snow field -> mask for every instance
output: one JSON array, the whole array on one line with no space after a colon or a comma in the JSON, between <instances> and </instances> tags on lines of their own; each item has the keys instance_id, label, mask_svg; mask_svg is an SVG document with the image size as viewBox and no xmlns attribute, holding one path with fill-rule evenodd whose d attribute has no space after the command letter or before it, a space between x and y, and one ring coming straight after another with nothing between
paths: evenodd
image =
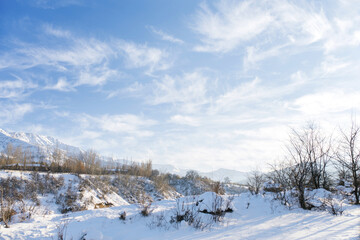
<instances>
[{"instance_id":1,"label":"snow field","mask_svg":"<svg viewBox=\"0 0 360 240\"><path fill-rule=\"evenodd\" d=\"M235 210L231 213L227 213L221 221L202 231L195 229L184 222L176 226L167 222L176 210L176 204L183 201L190 204L192 200L196 201L202 199L205 204L211 203L214 193L206 193L199 196L182 198L178 200L165 200L153 203L152 207L153 211L150 216L144 217L139 214L141 208L136 204L126 205L100 209L87 210L80 212L73 212L65 214L52 213L48 215L37 214L31 219L25 222L12 224L8 229L0 228L0 239L56 239L59 226L65 226L66 239L78 239L86 233L86 239L108 239L187 239L358 239L360 235L360 207L352 205L345 204L343 216L334 216L327 212L307 211L300 209L291 210L272 199L270 195L260 196L254 196L247 194L235 195L232 203ZM154 227L153 223L157 221L159 215L169 224L165 227ZM119 219L119 214L125 210L127 214L125 221ZM204 219L209 218L209 214L200 213Z\"/></svg>"}]
</instances>

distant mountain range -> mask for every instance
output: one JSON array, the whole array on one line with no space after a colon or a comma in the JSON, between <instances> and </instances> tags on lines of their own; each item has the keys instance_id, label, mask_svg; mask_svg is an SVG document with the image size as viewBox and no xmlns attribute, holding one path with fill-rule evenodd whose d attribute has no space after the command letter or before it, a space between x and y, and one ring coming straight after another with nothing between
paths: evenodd
<instances>
[{"instance_id":1,"label":"distant mountain range","mask_svg":"<svg viewBox=\"0 0 360 240\"><path fill-rule=\"evenodd\" d=\"M0 151L4 151L10 142L15 148L20 147L24 150L31 151L33 156L35 160L39 158L39 154L43 154L46 159L50 160L50 156L55 149L59 149L67 153L72 154L78 154L85 151L80 148L66 144L52 137L35 134L31 133L17 132L10 132L0 128ZM197 172L202 176L208 177L214 180L219 181L224 181L227 176L232 182L237 182L242 183L246 182L247 172L243 172L234 170L226 169L221 168L217 170L209 172ZM178 168L172 165L166 164L153 164L153 168L157 169L161 172L166 172L179 175L181 176L185 176L187 171L192 169L184 169ZM103 157L101 158L109 161L113 160L107 157ZM113 161L117 161L125 163L127 161L118 159Z\"/></svg>"},{"instance_id":2,"label":"distant mountain range","mask_svg":"<svg viewBox=\"0 0 360 240\"><path fill-rule=\"evenodd\" d=\"M224 181L227 176L229 178L231 182L244 183L246 183L247 175L248 177L248 172L244 172L240 171L221 168L219 169L214 171L206 172L196 171L198 172L200 176L207 177L213 180L218 181ZM185 176L187 172L188 171L192 169L181 169L169 164L153 164L153 168L165 173L167 172L169 173L176 174L180 176Z\"/></svg>"}]
</instances>

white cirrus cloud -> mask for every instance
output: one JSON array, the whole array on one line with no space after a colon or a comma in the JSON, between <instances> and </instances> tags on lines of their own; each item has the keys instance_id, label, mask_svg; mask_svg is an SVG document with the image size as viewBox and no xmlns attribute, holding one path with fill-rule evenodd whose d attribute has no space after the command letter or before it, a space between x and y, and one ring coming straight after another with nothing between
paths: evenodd
<instances>
[{"instance_id":1,"label":"white cirrus cloud","mask_svg":"<svg viewBox=\"0 0 360 240\"><path fill-rule=\"evenodd\" d=\"M80 123L80 125L83 129L92 130L102 131L106 132L122 134L126 135L130 135L138 137L148 137L153 135L153 132L147 129L156 124L156 121L131 114L123 114L111 115L107 114L99 116L93 116L86 114L82 114L75 120Z\"/></svg>"},{"instance_id":2,"label":"white cirrus cloud","mask_svg":"<svg viewBox=\"0 0 360 240\"><path fill-rule=\"evenodd\" d=\"M253 54L255 49L249 48L247 59L251 62L279 54L278 50L287 45L296 46L302 46L311 44L327 38L332 33L332 25L322 9L306 2L292 2L284 0L272 1L256 1L252 0L242 1L223 0L212 4L203 3L195 16L195 20L191 28L200 35L200 40L202 43L195 46L195 51L214 52L218 52L225 53L235 49L251 40L252 45L257 44L256 48L266 52L258 56ZM270 41L271 49L263 45L268 43L263 38L273 39ZM273 46L275 39L278 47Z\"/></svg>"},{"instance_id":3,"label":"white cirrus cloud","mask_svg":"<svg viewBox=\"0 0 360 240\"><path fill-rule=\"evenodd\" d=\"M292 94L301 87L308 81L308 78L303 72L299 71L292 74L286 84L277 85L271 85L267 84L261 79L257 77L250 81L244 82L236 86L232 86L232 88L217 96L213 98L212 106L209 109L209 113L213 115L214 114L229 112L243 111L244 108L251 109L261 109L268 108L270 103L269 100L273 103L280 101L286 97Z\"/></svg>"},{"instance_id":4,"label":"white cirrus cloud","mask_svg":"<svg viewBox=\"0 0 360 240\"><path fill-rule=\"evenodd\" d=\"M32 77L42 75L46 81L46 85L43 89L50 89L62 91L68 91L82 85L101 86L112 80L119 80L123 75L119 68L144 68L145 74L151 74L157 71L168 69L171 65L168 52L162 49L149 46L146 44L139 44L118 39L114 39L107 41L103 41L93 38L77 37L69 31L57 28L45 23L41 33L42 39L47 44L42 44L41 40L35 43L31 43L20 41L14 41L11 50L3 52L0 56L0 70L12 73L16 73L20 72ZM53 74L60 75L57 81L49 82ZM123 60L125 66L119 66L119 60ZM47 40L51 37L51 41Z\"/></svg>"},{"instance_id":5,"label":"white cirrus cloud","mask_svg":"<svg viewBox=\"0 0 360 240\"><path fill-rule=\"evenodd\" d=\"M252 39L266 30L274 20L272 16L254 3L250 1L221 1L214 4L214 10L208 4L203 3L200 10L197 13L195 17L195 22L192 26L195 32L201 35L202 44L195 47L195 51L216 52L227 52L237 47L242 42Z\"/></svg>"},{"instance_id":6,"label":"white cirrus cloud","mask_svg":"<svg viewBox=\"0 0 360 240\"><path fill-rule=\"evenodd\" d=\"M24 43L19 47L14 49L13 56L17 61L11 68L28 69L37 66L51 66L60 71L65 71L71 67L76 67L89 66L93 64L99 64L107 60L114 53L109 45L95 39L81 39L71 38L65 46L49 47L38 46L38 45Z\"/></svg>"},{"instance_id":7,"label":"white cirrus cloud","mask_svg":"<svg viewBox=\"0 0 360 240\"><path fill-rule=\"evenodd\" d=\"M21 120L25 115L33 111L34 110L34 106L32 104L28 103L8 103L0 102L0 123L3 124L14 123Z\"/></svg>"},{"instance_id":8,"label":"white cirrus cloud","mask_svg":"<svg viewBox=\"0 0 360 240\"><path fill-rule=\"evenodd\" d=\"M184 42L184 41L171 35L166 33L161 30L157 29L156 28L152 26L148 26L149 29L154 33L159 36L162 40L172 42L172 43L183 44Z\"/></svg>"},{"instance_id":9,"label":"white cirrus cloud","mask_svg":"<svg viewBox=\"0 0 360 240\"><path fill-rule=\"evenodd\" d=\"M136 96L140 97L143 90L144 90L144 86L143 84L136 81L137 82L135 82L128 86L127 87L109 91L108 93L107 91L107 99L109 99L118 96L122 96L120 97L127 96Z\"/></svg>"},{"instance_id":10,"label":"white cirrus cloud","mask_svg":"<svg viewBox=\"0 0 360 240\"><path fill-rule=\"evenodd\" d=\"M69 83L65 77L60 77L56 83L51 85L48 85L43 88L46 90L54 90L66 92L75 91L73 84Z\"/></svg>"},{"instance_id":11,"label":"white cirrus cloud","mask_svg":"<svg viewBox=\"0 0 360 240\"><path fill-rule=\"evenodd\" d=\"M56 28L52 25L48 24L44 24L44 26L43 27L46 34L56 36L54 37L70 38L72 35L70 31L59 29L61 28Z\"/></svg>"},{"instance_id":12,"label":"white cirrus cloud","mask_svg":"<svg viewBox=\"0 0 360 240\"><path fill-rule=\"evenodd\" d=\"M99 66L101 67L85 68L79 72L79 78L75 84L75 86L86 85L95 86L99 85L103 85L108 81L112 79L117 79L121 78L121 74L117 71L109 68L105 66Z\"/></svg>"},{"instance_id":13,"label":"white cirrus cloud","mask_svg":"<svg viewBox=\"0 0 360 240\"><path fill-rule=\"evenodd\" d=\"M21 77L13 76L17 79L11 80L0 81L0 99L3 98L20 98L27 94L28 94L29 91L34 89L37 88L37 84L34 83L30 81L26 81L20 78Z\"/></svg>"},{"instance_id":14,"label":"white cirrus cloud","mask_svg":"<svg viewBox=\"0 0 360 240\"><path fill-rule=\"evenodd\" d=\"M160 79L154 81L154 94L148 102L153 105L166 104L171 104L178 107L182 111L187 113L194 112L202 106L208 102L207 95L207 86L208 78L198 71L196 71L189 73L185 73L180 76L174 76L166 75Z\"/></svg>"},{"instance_id":15,"label":"white cirrus cloud","mask_svg":"<svg viewBox=\"0 0 360 240\"><path fill-rule=\"evenodd\" d=\"M158 48L150 47L145 44L137 44L130 42L120 41L116 41L116 49L120 54L124 56L127 67L131 68L135 68L148 67L148 73L152 73L153 71L160 70L164 70L169 68L172 64L168 61L168 53L165 51Z\"/></svg>"}]
</instances>

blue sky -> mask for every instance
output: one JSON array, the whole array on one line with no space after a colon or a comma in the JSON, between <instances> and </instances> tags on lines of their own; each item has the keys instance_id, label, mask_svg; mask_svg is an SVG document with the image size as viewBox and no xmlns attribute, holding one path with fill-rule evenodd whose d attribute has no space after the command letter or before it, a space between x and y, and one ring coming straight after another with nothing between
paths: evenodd
<instances>
[{"instance_id":1,"label":"blue sky","mask_svg":"<svg viewBox=\"0 0 360 240\"><path fill-rule=\"evenodd\" d=\"M52 1L43 0L14 1L0 2L0 127L10 130L32 132L56 137L67 143L85 148L92 148L103 154L140 161L150 159L155 163L166 163L181 167L207 171L223 167L240 170L250 170L280 158L290 127L301 127L308 121L316 121L326 132L331 133L350 122L351 115L356 115L360 107L360 5L353 1L287 1L283 0L267 1L85 1L78 0Z\"/></svg>"}]
</instances>

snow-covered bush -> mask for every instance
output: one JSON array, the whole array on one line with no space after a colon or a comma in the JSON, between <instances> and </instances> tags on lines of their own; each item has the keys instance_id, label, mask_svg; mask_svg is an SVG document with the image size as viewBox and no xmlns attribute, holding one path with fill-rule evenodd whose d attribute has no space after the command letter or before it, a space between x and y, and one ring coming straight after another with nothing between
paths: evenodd
<instances>
[{"instance_id":1,"label":"snow-covered bush","mask_svg":"<svg viewBox=\"0 0 360 240\"><path fill-rule=\"evenodd\" d=\"M343 200L339 200L335 198L334 198L330 195L328 195L324 200L323 198L323 203L326 207L327 211L334 215L342 215L344 211L343 206Z\"/></svg>"},{"instance_id":2,"label":"snow-covered bush","mask_svg":"<svg viewBox=\"0 0 360 240\"><path fill-rule=\"evenodd\" d=\"M187 198L176 199L176 206L174 210L174 214L171 217L169 223L178 228L182 222L184 222L193 227L196 229L198 229L202 230L209 226L209 222L205 221L205 219L201 216L199 211L198 210L198 205L196 205L196 202L194 198L191 199Z\"/></svg>"},{"instance_id":3,"label":"snow-covered bush","mask_svg":"<svg viewBox=\"0 0 360 240\"><path fill-rule=\"evenodd\" d=\"M126 219L126 211L123 211L123 212L119 214L119 219L125 221Z\"/></svg>"},{"instance_id":4,"label":"snow-covered bush","mask_svg":"<svg viewBox=\"0 0 360 240\"><path fill-rule=\"evenodd\" d=\"M183 222L187 223L188 225L201 230L211 227L214 223L222 221L222 220L226 213L233 212L234 208L232 203L233 197L231 196L222 196L217 194L213 192L207 192L197 197L190 197L180 198L176 200L176 206L169 222L177 227Z\"/></svg>"}]
</instances>

